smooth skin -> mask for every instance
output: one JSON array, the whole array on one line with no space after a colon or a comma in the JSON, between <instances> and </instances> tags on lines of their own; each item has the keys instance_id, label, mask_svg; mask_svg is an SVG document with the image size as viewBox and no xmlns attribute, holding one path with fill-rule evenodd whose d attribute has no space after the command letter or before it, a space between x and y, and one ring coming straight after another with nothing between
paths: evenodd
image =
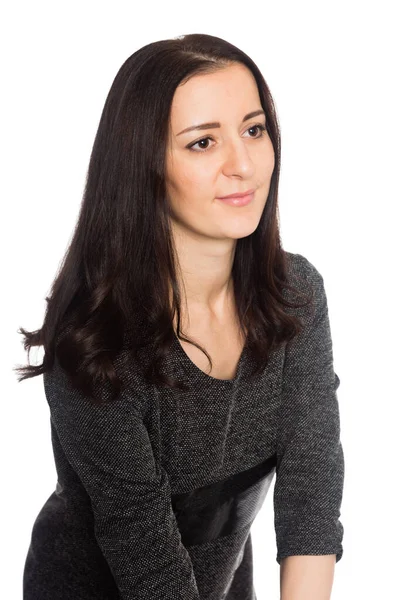
<instances>
[{"instance_id":1,"label":"smooth skin","mask_svg":"<svg viewBox=\"0 0 400 600\"><path fill-rule=\"evenodd\" d=\"M172 103L170 119L171 123L169 144L166 159L166 187L172 211L172 228L181 266L183 270L187 296L192 306L208 310L217 316L222 314L227 297L236 241L253 233L258 226L268 195L274 163L274 150L267 132L258 130L257 124L265 125L265 116L260 114L242 123L244 116L253 111L262 110L256 83L250 71L242 65L235 64L216 73L196 76L177 88ZM217 197L246 191L251 188L256 188L254 201L247 206L233 207L220 202ZM186 128L212 122L219 122L220 126L180 133Z\"/></svg>"}]
</instances>

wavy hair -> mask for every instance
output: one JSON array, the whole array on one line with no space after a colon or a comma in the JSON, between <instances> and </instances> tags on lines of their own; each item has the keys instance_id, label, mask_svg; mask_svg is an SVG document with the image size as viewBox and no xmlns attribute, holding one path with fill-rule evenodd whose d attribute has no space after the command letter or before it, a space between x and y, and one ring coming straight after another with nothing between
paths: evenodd
<instances>
[{"instance_id":1,"label":"wavy hair","mask_svg":"<svg viewBox=\"0 0 400 600\"><path fill-rule=\"evenodd\" d=\"M275 160L267 201L258 226L251 235L237 240L232 275L238 321L256 363L253 375L259 373L268 363L271 352L300 332L303 325L296 316L288 314L284 307L298 307L306 304L293 304L283 297L285 288L306 296L288 283L288 256L281 246L277 207L281 148L279 124L271 93L259 69L244 52L221 38L204 34L190 34L148 44L133 53L122 65L117 73L107 96L91 152L81 206L74 232L51 287L42 327L30 332L21 327L17 332L24 335L24 347L28 352L28 365L13 368L20 373L19 381L48 372L56 359L69 375L75 386L96 402L95 384L109 382L115 400L123 383L123 374L117 371L117 357L123 355L138 365L146 380L151 384L187 389L185 385L161 372L161 364L170 351L175 335L193 344L205 353L212 368L212 360L206 350L181 332L181 296L177 276L178 263L171 232L164 174L171 105L176 88L195 75L211 73L236 63L242 63L252 72L258 87L261 104L266 114L266 127L273 145ZM43 364L29 365L29 351L34 346L44 346ZM172 326L176 315L176 332Z\"/></svg>"}]
</instances>

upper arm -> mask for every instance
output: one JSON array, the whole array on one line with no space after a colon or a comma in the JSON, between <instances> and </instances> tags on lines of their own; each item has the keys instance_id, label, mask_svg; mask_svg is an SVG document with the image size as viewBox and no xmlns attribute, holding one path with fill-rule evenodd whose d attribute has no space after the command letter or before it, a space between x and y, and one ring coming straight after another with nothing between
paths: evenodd
<instances>
[{"instance_id":1,"label":"upper arm","mask_svg":"<svg viewBox=\"0 0 400 600\"><path fill-rule=\"evenodd\" d=\"M275 525L278 549L277 560L289 555L314 555L335 554L339 561L342 555L343 524L339 521L344 481L344 458L340 435L340 419L337 392L340 381L334 369L332 344L327 301L323 278L316 268L301 256L304 269L304 260L308 279L314 289L314 301L313 310L308 310L304 319L305 326L302 332L287 344L284 363L278 437L276 479L274 491Z\"/></svg>"},{"instance_id":2,"label":"upper arm","mask_svg":"<svg viewBox=\"0 0 400 600\"><path fill-rule=\"evenodd\" d=\"M96 405L71 386L64 373L57 369L44 376L45 389L50 409L51 419L66 457L78 476L90 498L94 517L96 539L111 569L123 599L155 598L170 599L182 598L198 600L198 592L189 555L183 545L172 508L169 476L155 458L147 430L135 399L123 392L118 399L106 404Z\"/></svg>"}]
</instances>

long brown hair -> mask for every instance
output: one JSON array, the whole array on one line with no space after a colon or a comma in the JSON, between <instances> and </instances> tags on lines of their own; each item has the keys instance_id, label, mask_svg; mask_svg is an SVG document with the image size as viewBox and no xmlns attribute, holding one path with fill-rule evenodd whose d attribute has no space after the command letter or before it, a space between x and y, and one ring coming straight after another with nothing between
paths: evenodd
<instances>
[{"instance_id":1,"label":"long brown hair","mask_svg":"<svg viewBox=\"0 0 400 600\"><path fill-rule=\"evenodd\" d=\"M146 380L153 384L185 389L182 383L159 372L162 361L168 354L175 335L173 321L176 314L177 337L192 343L204 352L212 365L211 357L200 345L181 334L181 298L176 274L177 260L173 247L164 177L165 159L171 104L178 85L198 74L212 73L235 63L242 63L252 72L258 87L261 104L266 114L266 127L274 148L275 164L266 205L257 228L250 236L237 240L232 273L238 321L256 362L255 375L267 365L271 352L300 332L303 323L284 310L284 306L299 307L284 298L283 287L304 295L289 284L287 255L281 246L277 207L281 148L278 120L271 93L259 69L244 52L221 38L203 34L191 34L148 44L133 53L120 67L107 96L92 149L80 211L74 233L51 287L42 327L30 333L21 327L17 332L24 335L24 347L29 353L32 346L44 346L43 364L15 367L21 374L18 381L45 373L52 368L55 358L71 377L76 386L93 399L94 383L109 382L115 399L121 389L122 379L117 373L115 359L125 348L130 358L139 362ZM140 349L151 347L150 360L138 359Z\"/></svg>"}]
</instances>

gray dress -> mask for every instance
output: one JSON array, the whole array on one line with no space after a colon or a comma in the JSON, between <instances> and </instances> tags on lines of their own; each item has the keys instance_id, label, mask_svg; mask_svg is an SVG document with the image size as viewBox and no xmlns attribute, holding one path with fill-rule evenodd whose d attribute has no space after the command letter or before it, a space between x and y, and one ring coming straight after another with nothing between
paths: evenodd
<instances>
[{"instance_id":1,"label":"gray dress","mask_svg":"<svg viewBox=\"0 0 400 600\"><path fill-rule=\"evenodd\" d=\"M115 403L94 407L70 383L57 361L51 373L44 374L45 395L50 409L52 443L58 478L55 490L46 501L34 522L23 575L24 600L254 600L251 526L276 475L273 491L274 515L278 564L285 556L336 554L336 562L342 558L343 525L339 520L344 480L344 458L340 435L339 407L336 392L340 382L334 369L327 301L322 275L303 255L287 253L294 284L301 289L300 275L315 290L315 312L307 308L292 309L307 325L302 333L272 355L269 366L253 380L250 376L253 360L245 345L234 380L220 380L207 375L191 361L176 338L166 371L192 385L189 392L158 388L145 382L136 367L125 374L130 385Z\"/></svg>"}]
</instances>

